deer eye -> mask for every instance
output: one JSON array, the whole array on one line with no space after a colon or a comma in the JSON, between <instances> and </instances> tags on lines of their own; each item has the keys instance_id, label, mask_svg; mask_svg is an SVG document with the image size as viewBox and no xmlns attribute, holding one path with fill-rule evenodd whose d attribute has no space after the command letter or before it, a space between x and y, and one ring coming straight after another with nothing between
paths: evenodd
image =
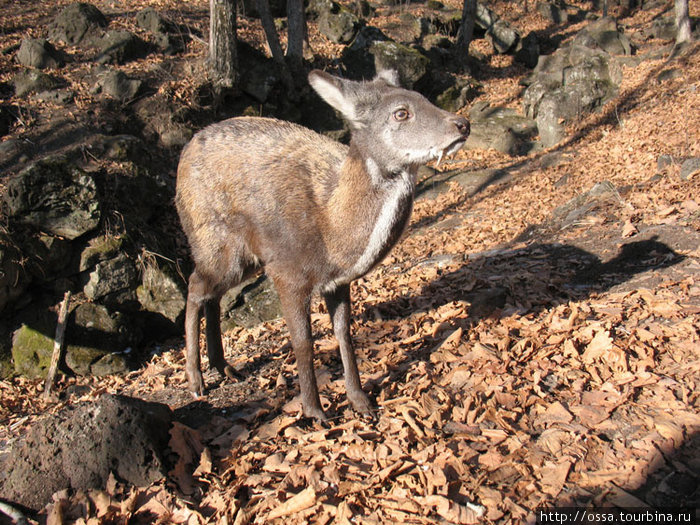
<instances>
[{"instance_id":1,"label":"deer eye","mask_svg":"<svg viewBox=\"0 0 700 525\"><path fill-rule=\"evenodd\" d=\"M393 112L393 118L397 121L404 121L408 119L411 115L409 111L406 109L402 108L397 110Z\"/></svg>"}]
</instances>

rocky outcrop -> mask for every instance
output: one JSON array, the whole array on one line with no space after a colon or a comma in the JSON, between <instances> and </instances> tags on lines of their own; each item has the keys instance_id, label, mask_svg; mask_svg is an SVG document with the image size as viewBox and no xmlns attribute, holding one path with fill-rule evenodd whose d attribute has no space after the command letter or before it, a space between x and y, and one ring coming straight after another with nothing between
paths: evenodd
<instances>
[{"instance_id":1,"label":"rocky outcrop","mask_svg":"<svg viewBox=\"0 0 700 525\"><path fill-rule=\"evenodd\" d=\"M526 116L536 119L541 141L546 148L561 142L565 136L565 126L570 122L588 112L596 110L616 94L621 78L621 68L614 58L614 54L628 54L632 52L628 39L619 31L615 22L610 19L602 19L589 25L577 34L570 45L559 49L550 55L541 56L528 82L528 87L523 96L523 105Z\"/></svg>"}]
</instances>

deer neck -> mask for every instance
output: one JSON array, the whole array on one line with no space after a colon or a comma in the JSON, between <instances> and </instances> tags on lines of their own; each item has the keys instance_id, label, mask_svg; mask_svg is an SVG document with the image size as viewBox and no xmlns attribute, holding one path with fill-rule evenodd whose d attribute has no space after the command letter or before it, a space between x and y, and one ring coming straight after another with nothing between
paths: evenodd
<instances>
[{"instance_id":1,"label":"deer neck","mask_svg":"<svg viewBox=\"0 0 700 525\"><path fill-rule=\"evenodd\" d=\"M336 284L350 281L366 273L381 260L398 240L408 221L413 205L414 169L408 168L389 172L382 168L380 162L368 156L363 156L356 144L351 143L347 157L342 167L338 183L328 203L327 210L332 239L330 251L335 262L341 270L341 275L335 280Z\"/></svg>"}]
</instances>

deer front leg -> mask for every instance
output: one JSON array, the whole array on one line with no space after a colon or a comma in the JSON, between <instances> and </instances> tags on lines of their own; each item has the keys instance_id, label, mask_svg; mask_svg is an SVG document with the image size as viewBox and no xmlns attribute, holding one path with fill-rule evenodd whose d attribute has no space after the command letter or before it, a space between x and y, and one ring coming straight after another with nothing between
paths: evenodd
<instances>
[{"instance_id":1,"label":"deer front leg","mask_svg":"<svg viewBox=\"0 0 700 525\"><path fill-rule=\"evenodd\" d=\"M297 288L289 288L275 279L275 286L279 295L284 317L290 334L296 358L301 395L302 406L304 415L322 421L327 421L326 417L321 406L313 363L314 358L309 306L310 300L310 292L301 290Z\"/></svg>"},{"instance_id":2,"label":"deer front leg","mask_svg":"<svg viewBox=\"0 0 700 525\"><path fill-rule=\"evenodd\" d=\"M343 363L347 395L354 409L359 413L363 415L373 416L373 405L368 396L363 392L350 334L351 309L350 284L340 286L333 291L323 294L331 318L335 336L339 344L341 358Z\"/></svg>"}]
</instances>

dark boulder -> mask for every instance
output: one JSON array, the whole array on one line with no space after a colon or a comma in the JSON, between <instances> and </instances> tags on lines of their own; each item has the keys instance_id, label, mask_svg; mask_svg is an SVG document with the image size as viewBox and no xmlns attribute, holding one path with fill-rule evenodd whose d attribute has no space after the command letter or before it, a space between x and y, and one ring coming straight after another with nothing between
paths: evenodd
<instances>
[{"instance_id":1,"label":"dark boulder","mask_svg":"<svg viewBox=\"0 0 700 525\"><path fill-rule=\"evenodd\" d=\"M5 198L8 214L12 221L70 239L74 239L97 228L100 220L100 206L96 184L92 176L62 157L49 157L33 163L9 181Z\"/></svg>"},{"instance_id":2,"label":"dark boulder","mask_svg":"<svg viewBox=\"0 0 700 525\"><path fill-rule=\"evenodd\" d=\"M145 486L164 478L168 472L167 451L170 429L173 419L172 413L166 405L147 402L133 398L105 394L96 401L69 406L57 414L44 417L32 425L26 435L14 442L4 466L6 476L2 483L3 497L37 511L50 503L52 494L62 489L104 489L111 474L118 479L137 486Z\"/></svg>"},{"instance_id":3,"label":"dark boulder","mask_svg":"<svg viewBox=\"0 0 700 525\"><path fill-rule=\"evenodd\" d=\"M70 45L78 44L94 36L99 33L101 29L107 26L108 22L102 12L92 4L84 3L75 3L67 6L61 12L50 24L48 33L51 40L60 41Z\"/></svg>"}]
</instances>

